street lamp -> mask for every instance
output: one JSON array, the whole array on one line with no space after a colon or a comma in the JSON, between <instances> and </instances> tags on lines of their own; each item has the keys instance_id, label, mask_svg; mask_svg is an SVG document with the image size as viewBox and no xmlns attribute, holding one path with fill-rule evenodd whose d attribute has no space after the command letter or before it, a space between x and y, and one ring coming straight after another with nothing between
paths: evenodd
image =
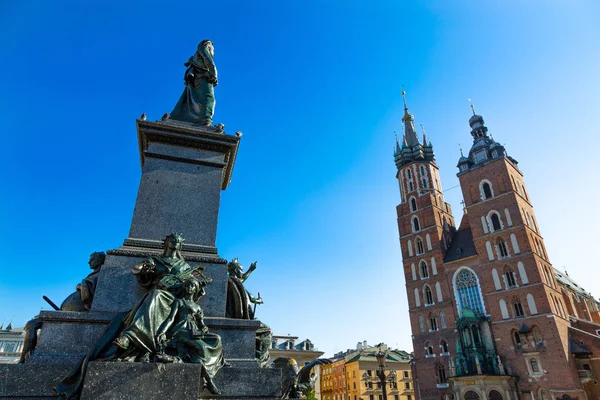
<instances>
[{"instance_id":1,"label":"street lamp","mask_svg":"<svg viewBox=\"0 0 600 400\"><path fill-rule=\"evenodd\" d=\"M377 371L377 377L379 378L382 391L382 396L383 400L387 400L387 380L390 384L390 388L393 388L393 383L396 379L396 372L392 369L386 377L385 370L385 363L387 355L387 351L384 353L381 349L381 343L378 347L378 352L376 353L376 357L379 367Z\"/></svg>"}]
</instances>

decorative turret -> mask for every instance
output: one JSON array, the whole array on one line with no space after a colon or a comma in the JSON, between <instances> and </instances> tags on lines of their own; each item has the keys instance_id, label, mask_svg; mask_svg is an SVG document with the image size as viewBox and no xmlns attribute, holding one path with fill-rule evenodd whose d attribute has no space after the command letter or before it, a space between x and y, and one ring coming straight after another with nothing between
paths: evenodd
<instances>
[{"instance_id":1,"label":"decorative turret","mask_svg":"<svg viewBox=\"0 0 600 400\"><path fill-rule=\"evenodd\" d=\"M506 157L516 166L517 161L512 158L507 156L504 146L494 140L491 135L488 135L488 128L485 126L483 117L475 113L474 106L472 103L473 116L469 119L469 124L471 128L471 134L473 138L473 144L469 152L468 158L464 156L461 148L461 156L457 165L460 174L479 167L499 158Z\"/></svg>"},{"instance_id":2,"label":"decorative turret","mask_svg":"<svg viewBox=\"0 0 600 400\"><path fill-rule=\"evenodd\" d=\"M405 92L402 90L402 94L404 102L404 115L402 119L404 130L401 147L397 139L394 155L395 162L398 169L411 162L418 161L434 161L435 159L431 142L427 139L426 134L423 129L423 144L419 142L418 136L415 130L414 121L414 117L409 113L406 101Z\"/></svg>"}]
</instances>

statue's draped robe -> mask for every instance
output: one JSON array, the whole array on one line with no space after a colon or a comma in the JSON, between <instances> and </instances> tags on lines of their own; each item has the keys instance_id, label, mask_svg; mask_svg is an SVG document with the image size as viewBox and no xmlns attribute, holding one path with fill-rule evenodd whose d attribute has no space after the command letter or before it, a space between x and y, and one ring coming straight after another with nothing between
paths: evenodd
<instances>
[{"instance_id":1,"label":"statue's draped robe","mask_svg":"<svg viewBox=\"0 0 600 400\"><path fill-rule=\"evenodd\" d=\"M100 270L98 270L91 273L77 286L77 290L66 298L60 306L61 311L77 311L82 312L90 310L97 284Z\"/></svg>"},{"instance_id":2,"label":"statue's draped robe","mask_svg":"<svg viewBox=\"0 0 600 400\"><path fill-rule=\"evenodd\" d=\"M214 112L214 108L216 103L214 95L214 85L217 81L217 70L211 55L206 46L200 46L193 57L185 64L188 68L185 73L184 78L186 85L182 94L171 114L171 119L181 121L201 124L204 125L211 125Z\"/></svg>"},{"instance_id":3,"label":"statue's draped robe","mask_svg":"<svg viewBox=\"0 0 600 400\"><path fill-rule=\"evenodd\" d=\"M172 337L177 350L177 355L185 362L198 363L202 364L210 377L213 378L219 370L225 363L222 352L222 345L220 336L216 334L208 332L202 332L202 328L197 321L198 315L192 312L197 312L201 319L202 311L200 306L194 306L195 310L190 310L186 305L184 300L178 299L174 305L178 310L178 321L167 331L167 337Z\"/></svg>"},{"instance_id":4,"label":"statue's draped robe","mask_svg":"<svg viewBox=\"0 0 600 400\"><path fill-rule=\"evenodd\" d=\"M130 312L117 315L109 324L101 337L78 366L66 377L61 380L55 389L61 399L77 399L81 391L88 363L95 360L114 360L117 352L117 347L114 343L115 339L125 333L137 348L142 349L152 354L158 352L158 346L156 339L158 329L168 317L171 311L171 307L181 289L181 285L173 282L179 282L179 277L191 276L195 269L184 261L179 259L162 257L150 257L156 266L154 272L149 276L138 275L138 283L143 287L152 288L136 305ZM221 339L217 334L211 334L219 339L212 338L207 341L207 350L210 373L215 374L223 364L223 357L218 357L217 353L222 353ZM202 342L198 341L197 345L201 348ZM201 358L195 362L202 362Z\"/></svg>"}]
</instances>

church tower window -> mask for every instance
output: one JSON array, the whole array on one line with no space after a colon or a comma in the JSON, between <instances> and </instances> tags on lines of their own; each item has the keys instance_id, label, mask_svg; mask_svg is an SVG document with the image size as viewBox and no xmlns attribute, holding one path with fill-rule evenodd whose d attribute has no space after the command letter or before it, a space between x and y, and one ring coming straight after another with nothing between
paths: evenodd
<instances>
[{"instance_id":1,"label":"church tower window","mask_svg":"<svg viewBox=\"0 0 600 400\"><path fill-rule=\"evenodd\" d=\"M434 331L438 331L439 329L437 319L434 315L430 314L430 318L429 318L431 330L432 332Z\"/></svg>"},{"instance_id":2,"label":"church tower window","mask_svg":"<svg viewBox=\"0 0 600 400\"><path fill-rule=\"evenodd\" d=\"M420 226L419 222L418 217L415 216L412 218L413 232L418 232L420 230Z\"/></svg>"},{"instance_id":3,"label":"church tower window","mask_svg":"<svg viewBox=\"0 0 600 400\"><path fill-rule=\"evenodd\" d=\"M417 206L416 199L413 197L411 197L409 201L410 207L410 211L413 212L417 211Z\"/></svg>"},{"instance_id":4,"label":"church tower window","mask_svg":"<svg viewBox=\"0 0 600 400\"><path fill-rule=\"evenodd\" d=\"M499 216L497 213L493 213L490 215L490 219L492 227L492 231L497 231L502 229L502 227Z\"/></svg>"},{"instance_id":5,"label":"church tower window","mask_svg":"<svg viewBox=\"0 0 600 400\"><path fill-rule=\"evenodd\" d=\"M505 271L504 275L506 280L506 288L509 289L514 288L517 286L514 272L509 268L506 268Z\"/></svg>"},{"instance_id":6,"label":"church tower window","mask_svg":"<svg viewBox=\"0 0 600 400\"><path fill-rule=\"evenodd\" d=\"M447 383L447 379L444 367L442 364L438 364L437 369L437 375L438 383L441 384Z\"/></svg>"},{"instance_id":7,"label":"church tower window","mask_svg":"<svg viewBox=\"0 0 600 400\"><path fill-rule=\"evenodd\" d=\"M481 198L483 200L491 199L490 198L494 197L494 195L491 183L487 180L482 180L479 185Z\"/></svg>"},{"instance_id":8,"label":"church tower window","mask_svg":"<svg viewBox=\"0 0 600 400\"><path fill-rule=\"evenodd\" d=\"M421 279L425 279L429 278L428 267L425 261L422 260L419 265L421 275Z\"/></svg>"},{"instance_id":9,"label":"church tower window","mask_svg":"<svg viewBox=\"0 0 600 400\"><path fill-rule=\"evenodd\" d=\"M456 300L459 313L466 307L479 314L486 314L480 292L479 283L477 277L473 271L465 267L458 270L454 277L454 285L456 296Z\"/></svg>"},{"instance_id":10,"label":"church tower window","mask_svg":"<svg viewBox=\"0 0 600 400\"><path fill-rule=\"evenodd\" d=\"M520 347L522 344L519 332L515 330L512 334L513 338L513 342L516 347Z\"/></svg>"},{"instance_id":11,"label":"church tower window","mask_svg":"<svg viewBox=\"0 0 600 400\"><path fill-rule=\"evenodd\" d=\"M497 246L498 254L499 258L505 258L509 256L508 249L506 244L502 239L498 239L497 242Z\"/></svg>"},{"instance_id":12,"label":"church tower window","mask_svg":"<svg viewBox=\"0 0 600 400\"><path fill-rule=\"evenodd\" d=\"M515 317L523 317L525 316L523 308L521 303L519 300L515 300L513 304L515 315Z\"/></svg>"},{"instance_id":13,"label":"church tower window","mask_svg":"<svg viewBox=\"0 0 600 400\"><path fill-rule=\"evenodd\" d=\"M433 295L431 289L427 284L424 288L424 291L425 305L430 305L434 304L433 297Z\"/></svg>"},{"instance_id":14,"label":"church tower window","mask_svg":"<svg viewBox=\"0 0 600 400\"><path fill-rule=\"evenodd\" d=\"M415 241L417 250L416 249L416 254L419 255L424 253L424 247L422 239L418 237Z\"/></svg>"}]
</instances>

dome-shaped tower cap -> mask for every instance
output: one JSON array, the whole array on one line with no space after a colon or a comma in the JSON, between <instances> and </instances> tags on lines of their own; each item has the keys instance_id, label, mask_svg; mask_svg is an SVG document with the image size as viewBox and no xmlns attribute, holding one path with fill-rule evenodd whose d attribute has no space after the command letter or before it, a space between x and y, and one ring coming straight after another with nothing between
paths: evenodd
<instances>
[{"instance_id":1,"label":"dome-shaped tower cap","mask_svg":"<svg viewBox=\"0 0 600 400\"><path fill-rule=\"evenodd\" d=\"M471 128L477 123L479 123L479 125L484 125L484 120L482 116L480 115L473 115L469 120L469 124Z\"/></svg>"}]
</instances>

